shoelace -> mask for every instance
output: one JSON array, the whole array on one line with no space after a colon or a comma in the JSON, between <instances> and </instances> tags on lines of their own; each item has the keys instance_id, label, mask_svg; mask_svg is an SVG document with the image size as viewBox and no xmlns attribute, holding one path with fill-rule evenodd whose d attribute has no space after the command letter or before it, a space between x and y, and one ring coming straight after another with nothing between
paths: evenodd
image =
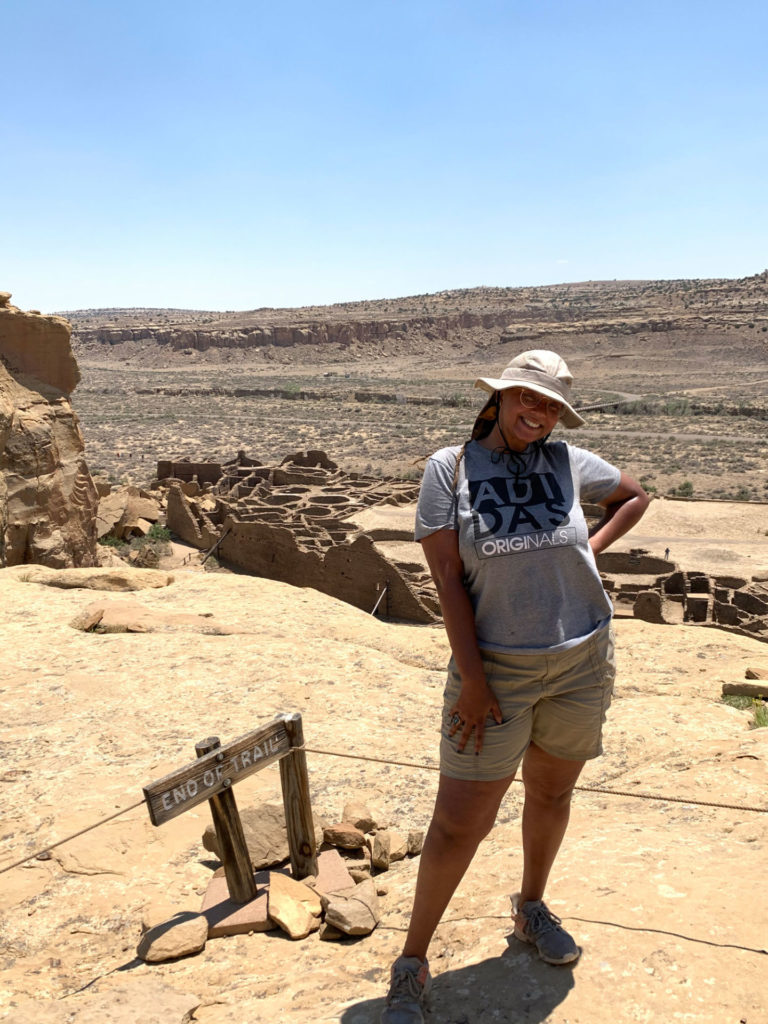
<instances>
[{"instance_id":1,"label":"shoelace","mask_svg":"<svg viewBox=\"0 0 768 1024\"><path fill-rule=\"evenodd\" d=\"M549 931L558 930L561 924L561 919L547 908L543 903L531 910L530 916L525 913L526 923L525 927L527 932L532 935L540 935Z\"/></svg>"},{"instance_id":2,"label":"shoelace","mask_svg":"<svg viewBox=\"0 0 768 1024\"><path fill-rule=\"evenodd\" d=\"M423 993L423 986L420 985L416 976L413 972L407 970L403 970L396 973L393 978L390 992L387 1000L390 1004L396 1001L407 999L411 1001L419 1002Z\"/></svg>"}]
</instances>

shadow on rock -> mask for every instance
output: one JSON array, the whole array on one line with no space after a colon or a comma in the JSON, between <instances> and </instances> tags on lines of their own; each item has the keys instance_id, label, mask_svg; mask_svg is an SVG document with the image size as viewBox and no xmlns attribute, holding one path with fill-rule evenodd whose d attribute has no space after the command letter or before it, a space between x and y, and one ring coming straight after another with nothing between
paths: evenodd
<instances>
[{"instance_id":1,"label":"shadow on rock","mask_svg":"<svg viewBox=\"0 0 768 1024\"><path fill-rule=\"evenodd\" d=\"M508 937L509 948L499 957L439 974L434 979L431 1000L431 1012L424 1016L428 1024L488 1024L502 1020L509 1024L539 1024L549 1018L555 1008L563 1002L575 983L573 965L553 967L542 962L532 950L514 938ZM347 1007L339 1019L342 1024L377 1024L385 1001L383 993L381 998L365 1000Z\"/></svg>"}]
</instances>

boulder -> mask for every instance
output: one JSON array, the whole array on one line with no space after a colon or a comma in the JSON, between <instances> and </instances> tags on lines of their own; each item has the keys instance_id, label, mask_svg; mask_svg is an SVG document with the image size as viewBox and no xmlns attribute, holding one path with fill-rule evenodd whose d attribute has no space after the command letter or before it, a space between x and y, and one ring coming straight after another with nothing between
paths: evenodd
<instances>
[{"instance_id":1,"label":"boulder","mask_svg":"<svg viewBox=\"0 0 768 1024\"><path fill-rule=\"evenodd\" d=\"M147 962L157 963L175 959L200 952L205 946L208 934L208 923L205 915L188 912L182 912L167 920L148 929L142 936L137 948L137 956Z\"/></svg>"},{"instance_id":2,"label":"boulder","mask_svg":"<svg viewBox=\"0 0 768 1024\"><path fill-rule=\"evenodd\" d=\"M390 833L390 863L402 860L408 855L408 836L393 830Z\"/></svg>"},{"instance_id":3,"label":"boulder","mask_svg":"<svg viewBox=\"0 0 768 1024\"><path fill-rule=\"evenodd\" d=\"M318 872L313 885L315 890L322 895L334 892L341 892L355 887L356 882L351 876L347 868L346 862L335 848L318 852L317 860L318 866Z\"/></svg>"},{"instance_id":4,"label":"boulder","mask_svg":"<svg viewBox=\"0 0 768 1024\"><path fill-rule=\"evenodd\" d=\"M152 524L157 522L160 517L161 511L159 502L133 485L112 490L99 501L97 517L97 533L99 538L111 534L118 538L123 539L137 533L145 535Z\"/></svg>"},{"instance_id":5,"label":"boulder","mask_svg":"<svg viewBox=\"0 0 768 1024\"><path fill-rule=\"evenodd\" d=\"M326 826L323 831L324 842L334 846L349 850L363 848L366 844L365 835L360 829L346 821L338 824Z\"/></svg>"},{"instance_id":6,"label":"boulder","mask_svg":"<svg viewBox=\"0 0 768 1024\"><path fill-rule=\"evenodd\" d=\"M376 869L382 871L388 870L390 865L390 859L391 837L389 831L383 830L373 834L371 845L371 854L372 866Z\"/></svg>"},{"instance_id":7,"label":"boulder","mask_svg":"<svg viewBox=\"0 0 768 1024\"><path fill-rule=\"evenodd\" d=\"M135 601L102 601L91 603L69 623L72 628L85 632L112 633L159 633L196 632L207 635L231 635L235 631L226 624L215 620L211 615L201 614L166 612L144 606Z\"/></svg>"},{"instance_id":8,"label":"boulder","mask_svg":"<svg viewBox=\"0 0 768 1024\"><path fill-rule=\"evenodd\" d=\"M348 849L342 850L342 855L351 878L357 883L371 877L372 869L372 860L371 851L367 845L361 848L350 850Z\"/></svg>"},{"instance_id":9,"label":"boulder","mask_svg":"<svg viewBox=\"0 0 768 1024\"><path fill-rule=\"evenodd\" d=\"M407 850L409 856L417 856L421 854L424 841L424 832L420 830L410 830L407 839Z\"/></svg>"},{"instance_id":10,"label":"boulder","mask_svg":"<svg viewBox=\"0 0 768 1024\"><path fill-rule=\"evenodd\" d=\"M240 815L246 843L254 868L258 870L280 864L288 859L289 851L284 809L282 803L265 803L260 805L242 809ZM209 825L203 835L203 846L221 860L221 855L216 834L213 825Z\"/></svg>"},{"instance_id":11,"label":"boulder","mask_svg":"<svg viewBox=\"0 0 768 1024\"><path fill-rule=\"evenodd\" d=\"M121 521L125 511L127 502L127 491L124 487L110 492L99 500L96 525L98 538L100 539L108 534L112 533L116 536L122 537L122 533L115 532L116 527Z\"/></svg>"},{"instance_id":12,"label":"boulder","mask_svg":"<svg viewBox=\"0 0 768 1024\"><path fill-rule=\"evenodd\" d=\"M358 884L353 891L330 895L323 898L326 925L333 927L348 935L369 935L380 921L379 903L374 883L371 879L366 879Z\"/></svg>"},{"instance_id":13,"label":"boulder","mask_svg":"<svg viewBox=\"0 0 768 1024\"><path fill-rule=\"evenodd\" d=\"M377 826L376 820L368 806L362 802L355 800L345 804L342 814L342 822L348 822L364 833L373 831Z\"/></svg>"}]
</instances>

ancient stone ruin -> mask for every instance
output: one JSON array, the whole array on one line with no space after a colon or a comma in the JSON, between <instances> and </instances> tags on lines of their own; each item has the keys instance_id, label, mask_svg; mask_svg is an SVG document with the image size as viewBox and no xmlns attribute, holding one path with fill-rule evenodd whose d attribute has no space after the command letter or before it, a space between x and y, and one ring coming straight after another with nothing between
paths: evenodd
<instances>
[{"instance_id":1,"label":"ancient stone ruin","mask_svg":"<svg viewBox=\"0 0 768 1024\"><path fill-rule=\"evenodd\" d=\"M158 482L167 489L167 526L185 542L203 550L212 551L224 562L259 576L315 589L370 612L377 606L385 617L423 623L434 621L440 610L428 572L419 564L399 565L378 550L375 539L350 521L354 514L375 505L411 504L418 497L418 484L340 471L322 450L289 454L278 466L265 465L239 452L237 458L225 464L159 461Z\"/></svg>"},{"instance_id":2,"label":"ancient stone ruin","mask_svg":"<svg viewBox=\"0 0 768 1024\"><path fill-rule=\"evenodd\" d=\"M34 562L54 568L97 566L96 529L97 492L84 459L84 442L69 396L79 382L79 372L71 349L69 324L62 318L21 311L10 304L10 292L0 292L0 567Z\"/></svg>"},{"instance_id":3,"label":"ancient stone ruin","mask_svg":"<svg viewBox=\"0 0 768 1024\"><path fill-rule=\"evenodd\" d=\"M631 609L633 616L652 623L678 624L687 623L713 626L768 642L768 576L753 576L751 580L731 575L710 576L700 571L680 571L674 564L640 550L628 552L606 552L598 556L597 562L607 591L611 594L617 608Z\"/></svg>"},{"instance_id":4,"label":"ancient stone ruin","mask_svg":"<svg viewBox=\"0 0 768 1024\"><path fill-rule=\"evenodd\" d=\"M417 500L419 484L341 472L323 451L311 451L289 454L279 466L266 466L241 453L229 463L170 461L158 462L158 484L167 489L167 526L184 541L204 551L214 550L224 562L263 577L313 588L371 612L379 602L382 616L422 623L435 621L440 615L439 601L425 564L414 556L413 561L397 561L377 547L377 540L396 539L362 531L354 521L355 514L372 506L409 504ZM597 557L598 570L618 612L658 623L686 623L710 625L768 641L768 583L762 578L710 577L701 572L681 572L675 563L635 548L627 552L610 550ZM590 523L603 514L599 507L584 504L584 511Z\"/></svg>"}]
</instances>

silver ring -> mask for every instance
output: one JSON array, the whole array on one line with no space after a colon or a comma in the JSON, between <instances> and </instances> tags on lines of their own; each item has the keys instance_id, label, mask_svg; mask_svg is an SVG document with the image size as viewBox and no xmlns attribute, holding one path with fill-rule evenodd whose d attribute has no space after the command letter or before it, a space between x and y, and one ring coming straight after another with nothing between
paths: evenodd
<instances>
[{"instance_id":1,"label":"silver ring","mask_svg":"<svg viewBox=\"0 0 768 1024\"><path fill-rule=\"evenodd\" d=\"M451 725L456 726L462 723L462 719L458 713L454 713L451 719Z\"/></svg>"}]
</instances>

